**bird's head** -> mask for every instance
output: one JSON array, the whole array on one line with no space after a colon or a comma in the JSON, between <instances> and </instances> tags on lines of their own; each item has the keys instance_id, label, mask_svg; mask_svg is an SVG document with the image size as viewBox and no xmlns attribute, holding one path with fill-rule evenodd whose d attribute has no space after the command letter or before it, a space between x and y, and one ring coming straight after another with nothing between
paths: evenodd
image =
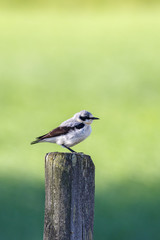
<instances>
[{"instance_id":1,"label":"bird's head","mask_svg":"<svg viewBox=\"0 0 160 240\"><path fill-rule=\"evenodd\" d=\"M96 117L92 117L94 116L89 112L85 110L83 110L79 112L74 115L74 118L78 121L82 123L90 125L93 121L93 120L97 120L100 119Z\"/></svg>"}]
</instances>

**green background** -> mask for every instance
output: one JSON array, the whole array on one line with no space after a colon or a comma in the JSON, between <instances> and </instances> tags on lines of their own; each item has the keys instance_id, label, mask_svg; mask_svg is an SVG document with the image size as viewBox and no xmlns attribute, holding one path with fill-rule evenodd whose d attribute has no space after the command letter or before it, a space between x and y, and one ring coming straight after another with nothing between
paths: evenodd
<instances>
[{"instance_id":1,"label":"green background","mask_svg":"<svg viewBox=\"0 0 160 240\"><path fill-rule=\"evenodd\" d=\"M0 240L39 240L43 238L44 196L44 157L47 152L56 151L65 151L61 147L53 144L45 143L31 146L30 143L35 137L46 133L77 112L84 109L101 119L92 124L92 135L86 140L72 149L91 155L96 167L96 190L95 213L94 240L160 240L160 210L160 96L160 7L146 5L139 7L129 5L118 8L113 7L96 9L96 4L91 7L82 8L74 7L66 11L52 7L24 8L2 8L0 12L0 102L1 117L0 128Z\"/></svg>"}]
</instances>

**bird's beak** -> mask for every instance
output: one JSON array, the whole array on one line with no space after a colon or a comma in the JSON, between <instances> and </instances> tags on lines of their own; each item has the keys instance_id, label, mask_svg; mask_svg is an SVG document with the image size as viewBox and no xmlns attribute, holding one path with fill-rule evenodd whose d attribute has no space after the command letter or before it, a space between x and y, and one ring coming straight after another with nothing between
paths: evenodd
<instances>
[{"instance_id":1,"label":"bird's beak","mask_svg":"<svg viewBox=\"0 0 160 240\"><path fill-rule=\"evenodd\" d=\"M90 118L93 120L99 120L99 118L95 117Z\"/></svg>"}]
</instances>

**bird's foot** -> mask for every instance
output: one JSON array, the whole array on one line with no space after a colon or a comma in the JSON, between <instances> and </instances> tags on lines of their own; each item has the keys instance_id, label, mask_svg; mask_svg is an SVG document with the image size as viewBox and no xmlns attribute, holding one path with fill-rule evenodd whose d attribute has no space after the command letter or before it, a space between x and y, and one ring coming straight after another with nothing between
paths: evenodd
<instances>
[{"instance_id":1,"label":"bird's foot","mask_svg":"<svg viewBox=\"0 0 160 240\"><path fill-rule=\"evenodd\" d=\"M75 152L75 151L68 147L63 144L62 146L68 149L69 151L74 152Z\"/></svg>"}]
</instances>

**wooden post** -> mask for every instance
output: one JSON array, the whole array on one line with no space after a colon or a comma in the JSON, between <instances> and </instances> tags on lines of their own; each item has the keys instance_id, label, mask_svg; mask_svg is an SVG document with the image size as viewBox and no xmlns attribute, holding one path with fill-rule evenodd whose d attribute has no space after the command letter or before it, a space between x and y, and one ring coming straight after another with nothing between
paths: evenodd
<instances>
[{"instance_id":1,"label":"wooden post","mask_svg":"<svg viewBox=\"0 0 160 240\"><path fill-rule=\"evenodd\" d=\"M94 165L90 157L81 153L56 153L51 152L46 155L45 162L45 209L44 232L43 240L93 240L93 230L94 208L95 174L95 170Z\"/></svg>"}]
</instances>

